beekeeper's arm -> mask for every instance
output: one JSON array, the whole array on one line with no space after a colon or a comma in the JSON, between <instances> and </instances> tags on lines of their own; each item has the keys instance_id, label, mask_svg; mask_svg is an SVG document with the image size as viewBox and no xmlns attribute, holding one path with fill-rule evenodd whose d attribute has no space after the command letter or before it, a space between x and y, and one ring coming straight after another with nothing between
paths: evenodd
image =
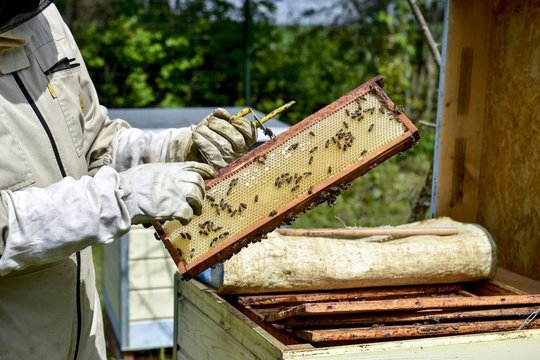
<instances>
[{"instance_id":1,"label":"beekeeper's arm","mask_svg":"<svg viewBox=\"0 0 540 360\"><path fill-rule=\"evenodd\" d=\"M68 177L45 188L31 188L15 191L0 191L0 275L34 265L55 262L93 244L110 242L128 231L132 223L147 223L156 220L177 219L184 224L201 211L201 204L204 194L204 178L215 176L215 170L209 165L196 163L147 164L133 167L125 171L118 171L104 163L116 132L130 127L125 121L109 121L105 109L99 103L96 92L76 44L66 26L65 33L70 42L81 67L79 82L84 119L83 145L90 174L95 176L84 176L80 179Z\"/></svg>"},{"instance_id":2,"label":"beekeeper's arm","mask_svg":"<svg viewBox=\"0 0 540 360\"><path fill-rule=\"evenodd\" d=\"M18 191L0 191L0 224L4 224L2 229L3 253L0 259L0 275L34 265L49 263L60 260L91 245L108 243L126 233L132 224L148 223L158 220L178 219L183 224L188 223L194 214L200 214L204 192L204 178L212 177L216 173L210 165L193 162L140 165L120 173L107 166L101 168L94 177L85 176L78 180L68 177L46 188L33 187Z\"/></svg>"},{"instance_id":3,"label":"beekeeper's arm","mask_svg":"<svg viewBox=\"0 0 540 360\"><path fill-rule=\"evenodd\" d=\"M129 128L123 128L117 131L105 156L105 162L120 171L142 163L159 162L171 162L194 161L202 162L212 165L216 170L220 169L237 158L245 152L247 148L256 142L256 130L252 123L246 118L233 118L225 109L216 109L198 124L187 128L170 129L159 132L146 132L139 129Z\"/></svg>"}]
</instances>

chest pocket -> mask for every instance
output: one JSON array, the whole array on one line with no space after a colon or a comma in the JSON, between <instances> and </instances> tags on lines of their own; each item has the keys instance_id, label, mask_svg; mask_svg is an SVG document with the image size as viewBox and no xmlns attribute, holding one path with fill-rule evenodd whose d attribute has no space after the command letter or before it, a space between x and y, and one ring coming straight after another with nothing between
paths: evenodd
<instances>
[{"instance_id":1,"label":"chest pocket","mask_svg":"<svg viewBox=\"0 0 540 360\"><path fill-rule=\"evenodd\" d=\"M35 56L48 82L48 90L60 108L78 156L81 157L83 150L84 105L80 81L80 60L76 59L75 52L70 49L66 39L60 39L60 40L48 43L35 52Z\"/></svg>"},{"instance_id":2,"label":"chest pocket","mask_svg":"<svg viewBox=\"0 0 540 360\"><path fill-rule=\"evenodd\" d=\"M0 158L0 189L5 190L5 189L15 191L34 184L35 180L31 171L28 161L19 141L16 139L10 126L11 126L4 111L0 107L0 154L3 154Z\"/></svg>"}]
</instances>

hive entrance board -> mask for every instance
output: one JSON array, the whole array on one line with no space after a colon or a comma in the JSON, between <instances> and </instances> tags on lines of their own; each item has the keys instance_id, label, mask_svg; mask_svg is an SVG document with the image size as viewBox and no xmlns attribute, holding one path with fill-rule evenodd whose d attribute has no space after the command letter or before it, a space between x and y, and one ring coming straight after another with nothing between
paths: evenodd
<instances>
[{"instance_id":1,"label":"hive entrance board","mask_svg":"<svg viewBox=\"0 0 540 360\"><path fill-rule=\"evenodd\" d=\"M396 107L382 89L382 78L376 77L320 110L264 144L246 154L222 170L218 177L207 181L207 190L202 214L193 218L190 224L183 226L177 221L170 221L162 225L156 224L157 231L185 279L189 279L209 267L229 257L251 242L258 240L281 224L292 222L298 213L324 202L332 202L346 185L393 155L409 148L418 140L418 130Z\"/></svg>"}]
</instances>

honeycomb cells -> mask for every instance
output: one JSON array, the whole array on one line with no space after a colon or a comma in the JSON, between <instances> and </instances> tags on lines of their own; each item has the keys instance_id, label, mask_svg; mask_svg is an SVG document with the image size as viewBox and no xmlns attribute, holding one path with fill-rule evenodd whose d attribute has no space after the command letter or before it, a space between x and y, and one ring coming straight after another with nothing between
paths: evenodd
<instances>
[{"instance_id":1,"label":"honeycomb cells","mask_svg":"<svg viewBox=\"0 0 540 360\"><path fill-rule=\"evenodd\" d=\"M198 259L221 243L244 231L252 225L287 209L287 204L299 197L306 197L320 190L320 185L370 154L403 134L407 129L393 111L371 91L331 113L264 154L245 164L230 176L222 179L208 188L202 214L193 218L189 225L183 226L177 221L170 221L165 224L165 230L174 246L179 249L183 260L187 264Z\"/></svg>"}]
</instances>

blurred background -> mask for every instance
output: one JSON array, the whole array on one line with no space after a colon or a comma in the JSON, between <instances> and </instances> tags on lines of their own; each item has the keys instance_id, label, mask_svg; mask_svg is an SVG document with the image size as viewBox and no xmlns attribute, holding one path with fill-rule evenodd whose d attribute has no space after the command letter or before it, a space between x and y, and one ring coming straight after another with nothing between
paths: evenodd
<instances>
[{"instance_id":1,"label":"blurred background","mask_svg":"<svg viewBox=\"0 0 540 360\"><path fill-rule=\"evenodd\" d=\"M304 1L280 0L61 0L55 1L75 36L84 56L103 105L112 108L252 106L265 113L288 101L295 100L298 104L280 116L280 120L294 124L377 74L384 75L386 91L395 102L403 106L408 117L423 130L423 137L419 145L401 158L392 159L354 183L332 209L323 206L301 217L293 226L307 227L315 220L318 226L339 226L396 224L406 222L412 215L416 218L426 215L427 206L418 208L418 198L431 165L434 131L426 122L435 122L438 69L407 0L326 0ZM436 42L441 38L444 2L425 0L418 2Z\"/></svg>"}]
</instances>

